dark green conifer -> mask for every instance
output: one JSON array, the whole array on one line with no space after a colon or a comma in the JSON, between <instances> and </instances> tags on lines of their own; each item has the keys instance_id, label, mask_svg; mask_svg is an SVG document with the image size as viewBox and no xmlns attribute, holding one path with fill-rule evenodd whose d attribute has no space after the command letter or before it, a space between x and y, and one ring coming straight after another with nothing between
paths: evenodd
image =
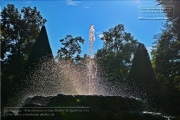
<instances>
[{"instance_id":1,"label":"dark green conifer","mask_svg":"<svg viewBox=\"0 0 180 120\"><path fill-rule=\"evenodd\" d=\"M154 72L152 68L152 67L151 63L150 58L146 49L144 45L144 44L139 43L139 44L136 51L133 61L132 65L128 78L129 83L134 83L134 85L138 85L137 86L142 92L146 92L148 95L153 96L159 95L159 91L160 93L158 82L156 80Z\"/></svg>"},{"instance_id":2,"label":"dark green conifer","mask_svg":"<svg viewBox=\"0 0 180 120\"><path fill-rule=\"evenodd\" d=\"M41 31L37 39L31 52L29 58L25 67L28 71L28 69L32 69L36 66L35 65L39 64L39 61L44 57L46 57L53 58L52 51L50 47L50 46L46 30L45 26L44 25L41 29Z\"/></svg>"},{"instance_id":3,"label":"dark green conifer","mask_svg":"<svg viewBox=\"0 0 180 120\"><path fill-rule=\"evenodd\" d=\"M40 66L42 62L49 62L47 61L52 60L53 56L51 48L49 42L45 26L44 25L41 29L39 36L38 36L36 41L35 42L32 50L27 61L26 65L25 65L23 73L20 76L17 84L21 84L23 83L25 86L26 79L27 81L28 79L26 78L31 76L31 72L32 74L36 68L36 66L37 68L39 64ZM23 82L21 83L18 82L20 81Z\"/></svg>"}]
</instances>

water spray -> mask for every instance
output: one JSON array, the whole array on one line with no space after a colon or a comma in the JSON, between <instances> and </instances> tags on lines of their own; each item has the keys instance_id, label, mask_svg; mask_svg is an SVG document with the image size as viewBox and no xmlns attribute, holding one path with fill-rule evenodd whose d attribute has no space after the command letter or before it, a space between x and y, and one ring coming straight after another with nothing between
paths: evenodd
<instances>
[{"instance_id":1,"label":"water spray","mask_svg":"<svg viewBox=\"0 0 180 120\"><path fill-rule=\"evenodd\" d=\"M93 42L95 41L95 37L94 32L95 34L94 25L90 25L89 35L90 45L90 56L92 59L93 55Z\"/></svg>"},{"instance_id":2,"label":"water spray","mask_svg":"<svg viewBox=\"0 0 180 120\"><path fill-rule=\"evenodd\" d=\"M88 64L88 84L89 82L88 89L90 95L91 93L91 91L89 90L93 89L89 86L91 86L91 83L93 79L95 76L94 77L93 66L93 62L94 64L92 57L93 59L93 43L95 40L95 35L94 37L95 30L94 29L94 25L90 25L89 36L90 43L89 50L90 54L89 52L90 56Z\"/></svg>"}]
</instances>

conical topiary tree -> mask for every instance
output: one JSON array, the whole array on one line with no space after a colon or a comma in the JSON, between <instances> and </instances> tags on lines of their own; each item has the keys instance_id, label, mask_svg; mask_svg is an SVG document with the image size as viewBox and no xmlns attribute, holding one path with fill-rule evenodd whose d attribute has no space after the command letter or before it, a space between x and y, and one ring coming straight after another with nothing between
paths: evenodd
<instances>
[{"instance_id":1,"label":"conical topiary tree","mask_svg":"<svg viewBox=\"0 0 180 120\"><path fill-rule=\"evenodd\" d=\"M41 65L42 59L46 62L46 60L53 60L52 50L51 50L47 34L45 26L43 26L33 46L33 47L32 51L31 51L25 66L24 67L23 72L16 77L13 85L10 89L9 87L10 94L11 92L10 96L7 96L8 100L3 104L7 105L7 106L12 104L12 105L19 101L19 99L23 96L21 95L26 93L26 91L23 91L29 86L28 81L30 79L25 79L29 77L31 77L31 72L33 72L40 63ZM48 68L50 72L51 70L52 72L52 68Z\"/></svg>"},{"instance_id":2,"label":"conical topiary tree","mask_svg":"<svg viewBox=\"0 0 180 120\"><path fill-rule=\"evenodd\" d=\"M48 38L45 26L42 26L41 30L38 37L37 38L37 39L34 44L33 48L30 54L25 67L24 66L24 70L21 76L21 77L18 78L22 79L17 81L21 81L21 82L25 80L24 78L25 78L31 74L29 73L34 71L34 70L41 61L46 62L44 61L49 60L53 58L52 50L51 49ZM19 82L18 83L19 85Z\"/></svg>"},{"instance_id":3,"label":"conical topiary tree","mask_svg":"<svg viewBox=\"0 0 180 120\"><path fill-rule=\"evenodd\" d=\"M26 65L26 69L32 68L37 64L40 62L38 61L44 57L48 57L47 56L50 58L53 58L52 50L51 49L48 38L45 26L44 25L41 29L40 33L35 43L30 55Z\"/></svg>"},{"instance_id":4,"label":"conical topiary tree","mask_svg":"<svg viewBox=\"0 0 180 120\"><path fill-rule=\"evenodd\" d=\"M133 60L131 69L128 76L128 79L127 79L129 83L133 83L133 85L136 85L142 92L146 92L148 95L149 96L155 96L159 95L160 91L158 83L156 80L154 72L152 68L152 67L151 63L150 58L146 49L144 45L144 44L139 43Z\"/></svg>"}]
</instances>

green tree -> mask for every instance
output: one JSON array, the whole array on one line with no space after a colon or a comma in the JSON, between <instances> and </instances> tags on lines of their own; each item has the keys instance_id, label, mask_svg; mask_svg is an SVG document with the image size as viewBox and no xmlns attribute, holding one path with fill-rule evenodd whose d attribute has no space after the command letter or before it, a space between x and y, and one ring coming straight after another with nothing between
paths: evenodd
<instances>
[{"instance_id":1,"label":"green tree","mask_svg":"<svg viewBox=\"0 0 180 120\"><path fill-rule=\"evenodd\" d=\"M168 16L168 21L172 22L172 26L171 28L174 34L175 32L177 39L180 39L180 16L179 18L180 14L180 1L178 0L169 0L171 1L165 0L156 0L160 3L159 4L163 6L163 8L166 8L164 9L163 9L166 14L167 18ZM170 8L171 12L167 12L167 9Z\"/></svg>"},{"instance_id":2,"label":"green tree","mask_svg":"<svg viewBox=\"0 0 180 120\"><path fill-rule=\"evenodd\" d=\"M180 104L179 96L180 97L180 47L180 17L179 19L180 13L180 1L178 0L173 0L169 1L163 0L156 0L165 8L164 11L169 7L173 7L173 12L165 12L168 19L164 25L162 29L162 32L156 35L155 36L154 49L152 53L153 57L153 64L156 76L157 76L157 80L159 81L161 88L164 94L164 106L168 112L174 114L179 115L179 110L176 106Z\"/></svg>"},{"instance_id":3,"label":"green tree","mask_svg":"<svg viewBox=\"0 0 180 120\"><path fill-rule=\"evenodd\" d=\"M178 6L180 6L180 2L177 0L172 1L170 0L171 1L165 0L156 0L160 3L159 4L163 6L163 8L169 8L168 7L172 8L171 11L173 8L173 12L167 12L167 11L167 9L164 9L164 11L166 11L165 14L166 12L166 14L170 21L171 20L178 18L180 16L180 12L178 11L180 11L180 7Z\"/></svg>"},{"instance_id":4,"label":"green tree","mask_svg":"<svg viewBox=\"0 0 180 120\"><path fill-rule=\"evenodd\" d=\"M2 48L1 54L1 58L2 72L1 70L2 79L6 81L6 83L11 81L12 82L16 75L20 74L20 73L27 59L34 43L40 31L40 27L45 24L46 20L41 17L39 10L38 12L35 6L34 8L28 7L23 7L19 13L18 9L12 4L8 4L6 8L5 6L1 13L1 19L2 17L1 24L1 29L0 34L1 32L1 50Z\"/></svg>"},{"instance_id":5,"label":"green tree","mask_svg":"<svg viewBox=\"0 0 180 120\"><path fill-rule=\"evenodd\" d=\"M162 29L162 33L159 34L154 37L156 39L153 52L152 51L153 59L153 64L155 64L155 66L154 67L157 78L161 84L163 92L167 94L173 94L177 93L174 91L180 91L180 85L179 87L180 81L180 49L179 51L180 45L180 40L177 35L178 34L174 32L174 27L172 23L173 22L166 22L165 26L164 24L164 29Z\"/></svg>"},{"instance_id":6,"label":"green tree","mask_svg":"<svg viewBox=\"0 0 180 120\"><path fill-rule=\"evenodd\" d=\"M28 59L22 72L22 73L15 77L13 84L9 84L7 85L3 84L2 95L2 100L3 106L6 105L11 105L10 101L8 100L14 100L15 103L20 97L20 99L23 92L21 91L25 91L26 88L31 88L33 78L34 79L38 80L39 78L40 80L43 78L44 80L47 79L46 77L42 76L35 76L38 78L35 78L33 77L34 73L39 75L44 74L43 72L50 75L47 76L52 76L54 75L52 67L54 65L54 61L48 38L45 27L44 25L41 29L39 36L38 35L37 39L34 44L33 47L32 51L31 51ZM36 72L40 69L42 70L40 72ZM43 81L35 81L37 82L35 83L41 82ZM46 64L46 66L42 66L45 64ZM20 92L21 94L19 94Z\"/></svg>"},{"instance_id":7,"label":"green tree","mask_svg":"<svg viewBox=\"0 0 180 120\"><path fill-rule=\"evenodd\" d=\"M47 61L54 58L53 57L53 56L51 48L49 42L45 26L42 26L41 30L38 37L37 38L37 39L34 44L33 48L26 63L25 67L23 71L23 73L26 77L27 74L29 74L29 72L34 70L37 65L42 61L43 62Z\"/></svg>"},{"instance_id":8,"label":"green tree","mask_svg":"<svg viewBox=\"0 0 180 120\"><path fill-rule=\"evenodd\" d=\"M33 46L33 47L32 51L31 51L28 59L23 70L22 74L19 75L17 79L18 79L15 84L18 90L16 92L20 91L28 86L32 87L29 84L29 77L31 80L31 78L36 71L37 70L39 69L46 70L47 74L51 73L49 76L53 76L53 74L51 72L53 68L52 68L55 62L54 61L52 51L49 42L48 37L45 26L42 26L41 30ZM49 63L49 65L44 66L42 65L46 64ZM38 73L41 74L41 72ZM39 77L41 78L40 75ZM46 79L45 77L44 79ZM39 82L38 80L37 82Z\"/></svg>"},{"instance_id":9,"label":"green tree","mask_svg":"<svg viewBox=\"0 0 180 120\"><path fill-rule=\"evenodd\" d=\"M65 38L60 40L60 41L63 46L58 50L56 58L59 60L63 59L67 61L68 60L75 62L78 62L80 59L81 48L80 43L84 44L84 39L80 38L82 37L75 37L74 39L72 35L67 35Z\"/></svg>"},{"instance_id":10,"label":"green tree","mask_svg":"<svg viewBox=\"0 0 180 120\"><path fill-rule=\"evenodd\" d=\"M157 81L151 64L149 55L144 45L140 43L137 48L135 55L133 59L132 66L127 79L130 84L133 83L133 85L137 85L140 91L144 92L151 96L158 96L160 93L159 85Z\"/></svg>"},{"instance_id":11,"label":"green tree","mask_svg":"<svg viewBox=\"0 0 180 120\"><path fill-rule=\"evenodd\" d=\"M118 80L122 81L126 79L132 63L132 57L134 53L138 43L130 33L125 32L124 27L121 23L113 28L109 29L107 32L103 32L103 36L101 39L105 41L102 49L99 49L96 55L97 60L100 67L106 78L111 81Z\"/></svg>"},{"instance_id":12,"label":"green tree","mask_svg":"<svg viewBox=\"0 0 180 120\"><path fill-rule=\"evenodd\" d=\"M2 82L1 80L2 86L2 106L9 98L9 97L13 95L14 91L17 91L15 83L19 82L19 78L22 74L23 69L31 51L34 44L40 31L40 27L44 25L46 21L46 20L41 17L39 10L38 12L35 6L34 8L28 7L23 7L19 13L19 10L12 4L8 4L7 7L4 7L1 13L1 22L0 20L1 26L0 35L1 39L0 44L1 42L1 76Z\"/></svg>"}]
</instances>

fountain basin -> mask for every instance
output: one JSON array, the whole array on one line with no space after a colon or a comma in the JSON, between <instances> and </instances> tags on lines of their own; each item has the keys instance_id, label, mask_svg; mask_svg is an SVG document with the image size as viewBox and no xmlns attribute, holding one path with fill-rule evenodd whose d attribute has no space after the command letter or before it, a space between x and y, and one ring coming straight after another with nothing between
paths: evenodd
<instances>
[{"instance_id":1,"label":"fountain basin","mask_svg":"<svg viewBox=\"0 0 180 120\"><path fill-rule=\"evenodd\" d=\"M23 106L15 110L19 112L17 114L13 111L8 111L7 109L7 116L6 114L4 118L5 120L12 119L10 120L15 119L21 120L25 119L36 120L76 120L74 119L81 120L133 120L131 119L140 120L171 120L176 119L178 120L178 118L168 117L169 116L164 116L160 113L151 112L147 112L146 105L144 105L144 103L141 99L131 98L119 96L109 96L87 95L64 95L60 94L56 96L36 96L27 98ZM8 116L8 112L10 116Z\"/></svg>"}]
</instances>

